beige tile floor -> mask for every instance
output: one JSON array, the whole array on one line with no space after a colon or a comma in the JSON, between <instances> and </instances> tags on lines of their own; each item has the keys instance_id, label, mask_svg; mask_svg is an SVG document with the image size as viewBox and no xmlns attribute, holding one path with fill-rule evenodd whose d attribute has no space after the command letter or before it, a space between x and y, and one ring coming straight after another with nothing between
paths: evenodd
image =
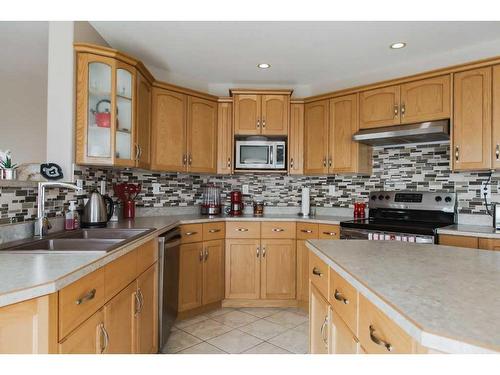
<instances>
[{"instance_id":1,"label":"beige tile floor","mask_svg":"<svg viewBox=\"0 0 500 375\"><path fill-rule=\"evenodd\" d=\"M211 312L188 319L176 322L169 339L162 352L170 354L234 354L238 353L249 354L304 354L308 352L308 340L309 322L307 313L297 308L222 308Z\"/></svg>"}]
</instances>

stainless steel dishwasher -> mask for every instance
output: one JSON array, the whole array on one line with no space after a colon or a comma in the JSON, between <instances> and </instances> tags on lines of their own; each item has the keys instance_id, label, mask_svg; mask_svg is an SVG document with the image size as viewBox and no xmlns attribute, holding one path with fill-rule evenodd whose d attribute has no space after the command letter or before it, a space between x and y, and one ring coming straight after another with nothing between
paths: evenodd
<instances>
[{"instance_id":1,"label":"stainless steel dishwasher","mask_svg":"<svg viewBox=\"0 0 500 375\"><path fill-rule=\"evenodd\" d=\"M180 245L181 233L180 228L175 228L165 233L159 237L159 284L158 293L159 299L158 304L159 312L158 317L159 331L159 351L161 351L166 343L170 334L171 329L177 317L178 303L178 294Z\"/></svg>"}]
</instances>

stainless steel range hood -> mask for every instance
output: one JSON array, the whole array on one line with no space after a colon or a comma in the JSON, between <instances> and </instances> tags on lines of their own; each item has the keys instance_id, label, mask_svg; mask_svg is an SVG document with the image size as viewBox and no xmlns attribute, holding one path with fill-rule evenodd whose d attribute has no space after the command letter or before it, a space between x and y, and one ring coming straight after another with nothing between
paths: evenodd
<instances>
[{"instance_id":1,"label":"stainless steel range hood","mask_svg":"<svg viewBox=\"0 0 500 375\"><path fill-rule=\"evenodd\" d=\"M386 127L360 130L353 136L353 140L362 143L374 146L393 145L399 145L413 143L423 143L443 141L449 141L450 137L450 130L449 119L444 120L434 121L420 123L403 125L399 125Z\"/></svg>"}]
</instances>

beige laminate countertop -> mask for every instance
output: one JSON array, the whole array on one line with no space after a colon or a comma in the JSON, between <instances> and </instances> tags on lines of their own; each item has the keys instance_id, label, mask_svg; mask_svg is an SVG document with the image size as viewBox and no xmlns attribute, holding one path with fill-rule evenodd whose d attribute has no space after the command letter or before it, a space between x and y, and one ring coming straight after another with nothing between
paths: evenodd
<instances>
[{"instance_id":1,"label":"beige laminate countertop","mask_svg":"<svg viewBox=\"0 0 500 375\"><path fill-rule=\"evenodd\" d=\"M497 230L491 226L458 224L456 224L441 228L440 227L437 231L438 234L454 235L459 236L468 236L497 239L500 239L500 230Z\"/></svg>"},{"instance_id":2,"label":"beige laminate countertop","mask_svg":"<svg viewBox=\"0 0 500 375\"><path fill-rule=\"evenodd\" d=\"M467 249L447 246L383 241L363 241L359 240L341 241L309 240L306 245L317 255L350 283L363 295L384 312L421 345L440 351L455 353L477 353L500 352L500 252Z\"/></svg>"},{"instance_id":3,"label":"beige laminate countertop","mask_svg":"<svg viewBox=\"0 0 500 375\"><path fill-rule=\"evenodd\" d=\"M131 220L107 224L112 228L133 228L156 229L142 237L108 253L97 252L93 253L85 252L64 253L58 252L51 254L35 254L27 252L19 253L10 253L6 251L0 251L0 307L48 294L55 292L132 250L139 245L181 224L197 223L216 221L295 221L336 224L353 218L336 216L317 216L313 218L303 218L296 215L270 215L257 218L252 216L230 217L218 217L210 218L205 216L189 214L189 215L158 216L142 217Z\"/></svg>"}]
</instances>

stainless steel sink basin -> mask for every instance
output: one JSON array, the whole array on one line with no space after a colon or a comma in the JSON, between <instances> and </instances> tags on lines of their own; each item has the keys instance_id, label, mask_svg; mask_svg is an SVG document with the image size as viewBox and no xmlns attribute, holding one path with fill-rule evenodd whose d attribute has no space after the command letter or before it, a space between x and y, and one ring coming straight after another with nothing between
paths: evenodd
<instances>
[{"instance_id":1,"label":"stainless steel sink basin","mask_svg":"<svg viewBox=\"0 0 500 375\"><path fill-rule=\"evenodd\" d=\"M108 252L136 239L153 230L151 229L113 229L103 228L101 229L83 229L70 232L58 233L43 239L24 241L20 244L2 249L2 252L12 252L19 253L23 252L36 253L91 252Z\"/></svg>"}]
</instances>

